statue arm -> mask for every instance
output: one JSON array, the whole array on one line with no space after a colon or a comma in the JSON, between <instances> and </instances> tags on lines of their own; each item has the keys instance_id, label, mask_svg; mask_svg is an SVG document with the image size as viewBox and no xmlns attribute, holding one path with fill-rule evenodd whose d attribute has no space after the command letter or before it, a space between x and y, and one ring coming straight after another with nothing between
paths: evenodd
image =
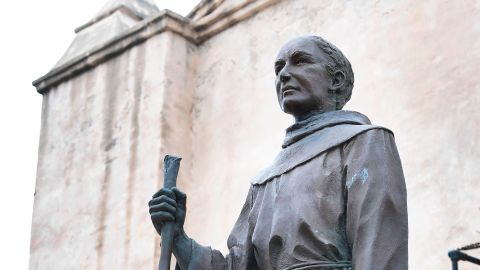
<instances>
[{"instance_id":1,"label":"statue arm","mask_svg":"<svg viewBox=\"0 0 480 270\"><path fill-rule=\"evenodd\" d=\"M346 183L345 187L346 197L346 221L347 239L351 248L353 268L357 270L404 270L408 269L408 229L406 191L405 182L400 160L392 133L383 129L373 129L357 136L345 147L346 159Z\"/></svg>"},{"instance_id":2,"label":"statue arm","mask_svg":"<svg viewBox=\"0 0 480 270\"><path fill-rule=\"evenodd\" d=\"M249 192L245 203L230 235L228 241L229 254L225 257L217 250L199 244L194 240L188 237L184 232L180 233L174 242L173 252L177 260L177 268L184 270L256 270L255 261L253 255L253 248L251 238L252 227L249 223L248 218L250 214L253 200L253 185Z\"/></svg>"}]
</instances>

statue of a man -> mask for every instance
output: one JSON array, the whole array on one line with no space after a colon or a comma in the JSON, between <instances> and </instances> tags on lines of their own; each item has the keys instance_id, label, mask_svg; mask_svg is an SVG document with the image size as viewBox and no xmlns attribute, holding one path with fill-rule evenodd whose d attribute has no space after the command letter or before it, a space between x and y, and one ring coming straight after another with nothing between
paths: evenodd
<instances>
[{"instance_id":1,"label":"statue of a man","mask_svg":"<svg viewBox=\"0 0 480 270\"><path fill-rule=\"evenodd\" d=\"M317 269L402 270L408 268L408 236L406 190L401 164L392 132L385 128L372 125L367 117L357 112L341 110L351 95L354 79L350 63L338 48L318 36L303 36L290 41L281 49L275 62L276 92L281 109L294 117L295 123L287 129L282 149L272 164L252 180L246 201L228 240L229 255L224 256L218 251L201 245L189 238L183 229L186 195L176 189L163 189L155 194L149 204L152 222L159 233L164 222L174 222L176 227L173 252L178 262L177 267L184 270L202 269L269 270Z\"/></svg>"}]
</instances>

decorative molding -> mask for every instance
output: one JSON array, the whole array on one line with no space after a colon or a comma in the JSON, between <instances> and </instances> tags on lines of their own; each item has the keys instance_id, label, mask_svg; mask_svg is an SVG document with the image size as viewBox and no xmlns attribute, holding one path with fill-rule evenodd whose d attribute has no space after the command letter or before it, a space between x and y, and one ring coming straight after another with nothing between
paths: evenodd
<instances>
[{"instance_id":1,"label":"decorative molding","mask_svg":"<svg viewBox=\"0 0 480 270\"><path fill-rule=\"evenodd\" d=\"M166 31L170 31L183 37L194 44L200 45L208 39L242 21L275 4L284 0L246 0L242 2L223 0L204 0L197 5L188 16L193 19L186 18L168 10L163 10L152 17L143 20L126 32L99 45L53 69L45 75L34 81L33 84L40 94L45 94L53 87L64 81L80 74L120 54L126 50L147 40L151 37ZM104 14L77 29L79 31L110 15L110 14ZM122 11L126 11L124 7L119 7Z\"/></svg>"}]
</instances>

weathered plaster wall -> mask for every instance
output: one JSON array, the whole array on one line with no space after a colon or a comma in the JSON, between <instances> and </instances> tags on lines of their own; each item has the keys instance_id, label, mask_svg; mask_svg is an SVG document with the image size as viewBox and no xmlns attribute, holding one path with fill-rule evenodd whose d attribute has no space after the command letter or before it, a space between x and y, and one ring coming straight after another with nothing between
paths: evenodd
<instances>
[{"instance_id":1,"label":"weathered plaster wall","mask_svg":"<svg viewBox=\"0 0 480 270\"><path fill-rule=\"evenodd\" d=\"M202 184L194 190L189 190L189 204L188 227L193 237L206 244L225 250L227 236L242 206L249 185L248 180L279 151L285 128L292 122L288 116L283 116L277 105L273 85L273 63L277 51L284 42L298 35L309 33L319 34L337 45L351 61L356 75L356 81L352 99L346 108L363 112L375 123L389 127L394 131L404 167L408 189L410 229L410 269L449 269L449 262L446 251L480 239L480 200L476 170L480 158L476 142L480 135L480 82L476 74L480 66L480 1L370 1L298 0L282 2L215 36L200 46L193 116L193 158L192 177ZM473 269L472 266L462 265L463 269Z\"/></svg>"},{"instance_id":2,"label":"weathered plaster wall","mask_svg":"<svg viewBox=\"0 0 480 270\"><path fill-rule=\"evenodd\" d=\"M59 85L44 95L40 146L32 234L30 269L152 269L156 267L155 255L159 241L151 225L147 205L148 200L162 182L163 156L167 153L177 153L185 158L179 178L179 184L184 184L182 179L190 179L189 173L191 150L190 141L192 98L188 85L192 70L190 66L195 58L191 56L195 48L182 38L169 32L158 35L85 73Z\"/></svg>"}]
</instances>

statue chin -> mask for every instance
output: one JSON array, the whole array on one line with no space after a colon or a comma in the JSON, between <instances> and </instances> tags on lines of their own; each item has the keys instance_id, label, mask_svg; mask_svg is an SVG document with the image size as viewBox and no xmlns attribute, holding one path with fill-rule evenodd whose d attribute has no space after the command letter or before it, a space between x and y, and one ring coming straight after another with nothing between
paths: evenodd
<instances>
[{"instance_id":1,"label":"statue chin","mask_svg":"<svg viewBox=\"0 0 480 270\"><path fill-rule=\"evenodd\" d=\"M331 111L335 111L336 109L334 105L330 106L314 106L310 103L295 99L290 99L288 100L282 100L281 108L284 113L292 115L296 121L299 121L307 118L312 115Z\"/></svg>"}]
</instances>

